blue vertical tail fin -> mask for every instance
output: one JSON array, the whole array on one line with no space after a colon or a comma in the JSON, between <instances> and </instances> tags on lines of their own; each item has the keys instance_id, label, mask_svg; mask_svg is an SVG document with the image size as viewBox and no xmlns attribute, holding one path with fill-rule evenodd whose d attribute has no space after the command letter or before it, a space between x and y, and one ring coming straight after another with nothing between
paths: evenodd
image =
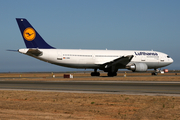
<instances>
[{"instance_id":1,"label":"blue vertical tail fin","mask_svg":"<svg viewBox=\"0 0 180 120\"><path fill-rule=\"evenodd\" d=\"M28 48L33 48L48 49L52 49L55 48L51 46L43 40L43 39L33 27L26 19L22 18L16 18L16 20L18 24L20 30L26 46Z\"/></svg>"}]
</instances>

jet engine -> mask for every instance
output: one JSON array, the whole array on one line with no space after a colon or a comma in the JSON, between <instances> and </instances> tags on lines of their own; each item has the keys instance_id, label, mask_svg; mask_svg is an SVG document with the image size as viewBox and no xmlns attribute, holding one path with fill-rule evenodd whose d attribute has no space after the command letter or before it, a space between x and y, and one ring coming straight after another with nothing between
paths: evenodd
<instances>
[{"instance_id":1,"label":"jet engine","mask_svg":"<svg viewBox=\"0 0 180 120\"><path fill-rule=\"evenodd\" d=\"M127 65L127 69L132 70L134 72L146 72L148 68L148 66L144 63L133 63L132 65L128 66Z\"/></svg>"}]
</instances>

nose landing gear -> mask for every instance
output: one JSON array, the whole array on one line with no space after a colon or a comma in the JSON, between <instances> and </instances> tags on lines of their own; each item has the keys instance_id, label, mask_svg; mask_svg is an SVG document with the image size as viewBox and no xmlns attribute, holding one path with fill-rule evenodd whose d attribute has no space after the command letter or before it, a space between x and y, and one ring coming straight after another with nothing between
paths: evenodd
<instances>
[{"instance_id":1,"label":"nose landing gear","mask_svg":"<svg viewBox=\"0 0 180 120\"><path fill-rule=\"evenodd\" d=\"M153 69L156 70L150 74L152 75L156 75L155 76L159 74L157 73L161 72L157 69Z\"/></svg>"}]
</instances>

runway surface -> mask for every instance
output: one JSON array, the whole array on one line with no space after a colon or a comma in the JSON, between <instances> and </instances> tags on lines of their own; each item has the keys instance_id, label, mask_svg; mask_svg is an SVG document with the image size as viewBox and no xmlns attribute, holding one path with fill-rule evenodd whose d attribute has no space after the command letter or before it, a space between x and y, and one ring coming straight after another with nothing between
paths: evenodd
<instances>
[{"instance_id":1,"label":"runway surface","mask_svg":"<svg viewBox=\"0 0 180 120\"><path fill-rule=\"evenodd\" d=\"M174 95L179 96L180 94L180 82L145 82L125 81L70 81L52 82L30 81L0 81L0 89L5 89L10 90L8 89L19 90L37 90L50 91L69 92L91 93L101 93L120 94L141 94L146 95L150 94L155 95Z\"/></svg>"}]
</instances>

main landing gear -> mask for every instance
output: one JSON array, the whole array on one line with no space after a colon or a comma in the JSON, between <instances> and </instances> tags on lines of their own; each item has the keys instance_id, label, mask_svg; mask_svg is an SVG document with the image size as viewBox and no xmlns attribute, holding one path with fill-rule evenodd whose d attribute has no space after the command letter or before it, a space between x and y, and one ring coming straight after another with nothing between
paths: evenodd
<instances>
[{"instance_id":1,"label":"main landing gear","mask_svg":"<svg viewBox=\"0 0 180 120\"><path fill-rule=\"evenodd\" d=\"M100 76L100 73L96 71L98 70L96 69L93 70L95 71L91 73L91 76Z\"/></svg>"},{"instance_id":2,"label":"main landing gear","mask_svg":"<svg viewBox=\"0 0 180 120\"><path fill-rule=\"evenodd\" d=\"M100 73L96 71L98 70L96 69L95 68L94 72L91 73L91 76L100 76ZM107 76L108 75L110 77L117 76L117 73L115 72L108 72Z\"/></svg>"},{"instance_id":3,"label":"main landing gear","mask_svg":"<svg viewBox=\"0 0 180 120\"><path fill-rule=\"evenodd\" d=\"M108 72L107 76L108 75L110 77L117 76L117 73L115 72Z\"/></svg>"}]
</instances>

